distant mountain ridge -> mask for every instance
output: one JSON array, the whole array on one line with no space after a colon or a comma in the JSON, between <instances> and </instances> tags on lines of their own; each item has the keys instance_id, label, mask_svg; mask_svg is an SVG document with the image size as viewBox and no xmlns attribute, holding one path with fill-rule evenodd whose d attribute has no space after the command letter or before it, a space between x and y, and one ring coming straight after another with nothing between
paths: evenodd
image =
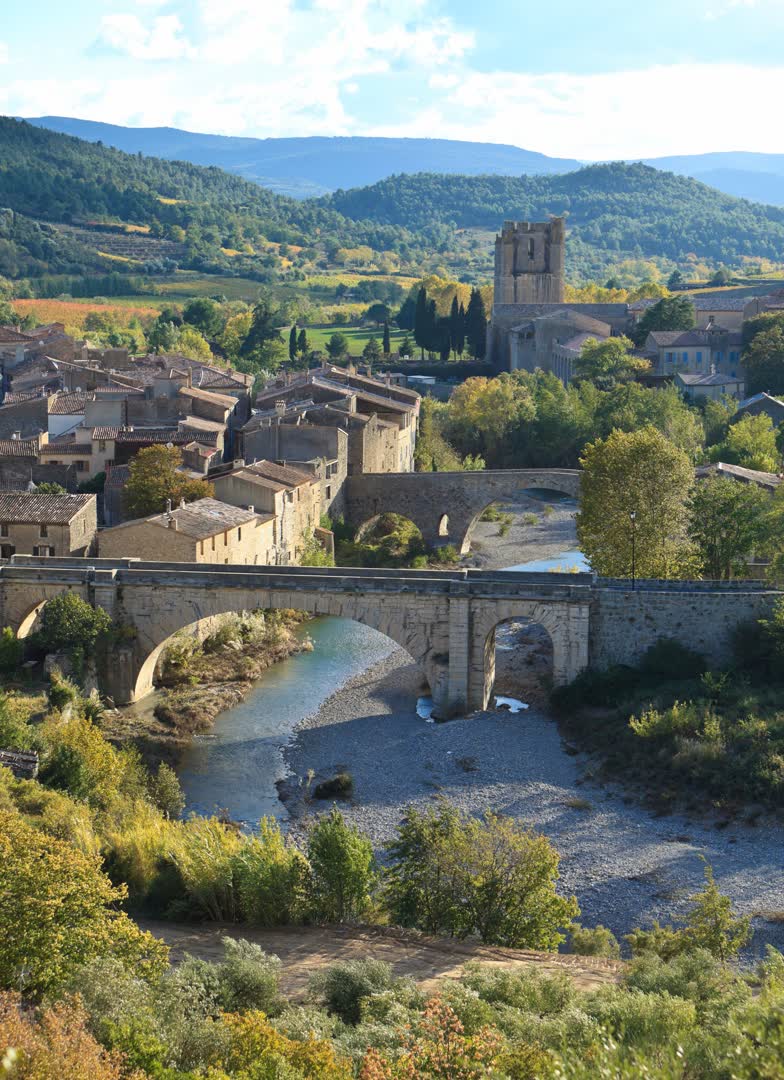
<instances>
[{"instance_id":1,"label":"distant mountain ridge","mask_svg":"<svg viewBox=\"0 0 784 1080\"><path fill-rule=\"evenodd\" d=\"M395 174L429 172L469 175L492 174L506 176L557 174L574 171L586 163L575 159L554 157L510 145L438 139L395 139L371 137L251 138L195 133L175 128L133 128L66 117L47 116L28 119L32 124L94 142L99 141L127 152L220 167L281 194L302 198L326 194L338 189L368 186ZM736 151L637 159L656 168L695 178L725 193L757 202L784 205L784 155Z\"/></svg>"},{"instance_id":2,"label":"distant mountain ridge","mask_svg":"<svg viewBox=\"0 0 784 1080\"><path fill-rule=\"evenodd\" d=\"M99 141L124 151L209 166L214 165L283 194L301 198L329 193L340 188L368 186L393 173L441 172L467 175L490 174L506 175L564 173L580 168L580 161L553 157L508 145L462 142L452 140L361 137L251 138L194 133L174 128L131 128L70 118L50 116L28 119L31 124L94 142Z\"/></svg>"}]
</instances>

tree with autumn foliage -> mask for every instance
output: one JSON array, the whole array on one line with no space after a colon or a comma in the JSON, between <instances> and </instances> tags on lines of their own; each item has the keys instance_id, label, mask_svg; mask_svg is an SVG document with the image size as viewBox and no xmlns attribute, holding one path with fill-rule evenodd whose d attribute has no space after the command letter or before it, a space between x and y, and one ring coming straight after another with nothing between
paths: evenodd
<instances>
[{"instance_id":1,"label":"tree with autumn foliage","mask_svg":"<svg viewBox=\"0 0 784 1080\"><path fill-rule=\"evenodd\" d=\"M67 841L48 835L26 822L17 812L0 812L0 973L0 989L17 990L34 999L60 989L78 968L93 958L113 956L141 974L153 977L162 974L167 962L168 949L150 934L142 931L119 907L127 894L126 886L114 887L101 868L101 856L82 852Z\"/></svg>"},{"instance_id":2,"label":"tree with autumn foliage","mask_svg":"<svg viewBox=\"0 0 784 1080\"><path fill-rule=\"evenodd\" d=\"M214 487L206 481L192 479L177 470L182 464L182 451L176 447L155 445L140 450L130 463L129 474L123 497L125 511L129 517L135 518L163 512L168 499L176 506L183 498L186 503L214 495Z\"/></svg>"}]
</instances>

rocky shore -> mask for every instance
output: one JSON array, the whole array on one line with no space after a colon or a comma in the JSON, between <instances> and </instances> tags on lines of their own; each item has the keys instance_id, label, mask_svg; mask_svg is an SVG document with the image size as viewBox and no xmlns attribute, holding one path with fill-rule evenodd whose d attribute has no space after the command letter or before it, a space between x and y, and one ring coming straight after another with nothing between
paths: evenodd
<instances>
[{"instance_id":1,"label":"rocky shore","mask_svg":"<svg viewBox=\"0 0 784 1080\"><path fill-rule=\"evenodd\" d=\"M685 900L703 884L703 856L713 866L720 888L730 895L741 911L755 915L754 955L762 954L766 943L784 947L784 872L780 827L732 824L719 830L709 818L699 822L676 816L657 819L619 788L592 782L589 763L563 742L555 724L540 707L517 712L487 712L442 724L427 723L415 714L421 678L405 653L399 650L330 697L316 714L302 721L284 755L291 774L281 790L296 834L304 829L308 816L328 810L329 804L308 797L314 783L345 769L353 776L353 797L341 805L348 819L369 835L378 851L390 840L408 805L423 809L442 796L470 814L491 810L513 815L548 836L561 854L561 890L578 896L585 926L603 923L619 935L655 919L668 920L685 911Z\"/></svg>"}]
</instances>

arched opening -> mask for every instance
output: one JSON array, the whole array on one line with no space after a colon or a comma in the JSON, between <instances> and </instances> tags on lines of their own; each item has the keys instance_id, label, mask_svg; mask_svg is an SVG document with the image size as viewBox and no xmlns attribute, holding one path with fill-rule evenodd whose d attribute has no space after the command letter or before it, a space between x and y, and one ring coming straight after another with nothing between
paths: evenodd
<instances>
[{"instance_id":1,"label":"arched opening","mask_svg":"<svg viewBox=\"0 0 784 1080\"><path fill-rule=\"evenodd\" d=\"M516 712L522 705L545 707L554 675L554 648L550 632L543 624L525 614L501 621L489 633L485 647L487 685L490 689L488 708L507 707Z\"/></svg>"},{"instance_id":2,"label":"arched opening","mask_svg":"<svg viewBox=\"0 0 784 1080\"><path fill-rule=\"evenodd\" d=\"M460 546L460 555L474 554L477 566L496 569L507 568L519 568L524 563L561 553L573 555L577 547L575 517L577 502L571 495L551 489L528 488L516 490L483 506L468 522Z\"/></svg>"},{"instance_id":3,"label":"arched opening","mask_svg":"<svg viewBox=\"0 0 784 1080\"><path fill-rule=\"evenodd\" d=\"M412 566L416 558L427 554L428 546L418 525L411 519L399 514L386 512L377 515L367 521L357 530L353 541L346 541L336 532L335 562L337 566L359 566L383 568L400 568Z\"/></svg>"},{"instance_id":4,"label":"arched opening","mask_svg":"<svg viewBox=\"0 0 784 1080\"><path fill-rule=\"evenodd\" d=\"M438 529L438 533L439 537L449 537L449 518L447 514L443 514L439 520Z\"/></svg>"},{"instance_id":5,"label":"arched opening","mask_svg":"<svg viewBox=\"0 0 784 1080\"><path fill-rule=\"evenodd\" d=\"M177 653L189 654L193 642L220 641L215 652L226 651L242 664L242 648L223 631L236 620L252 619L257 613L265 615L284 610L292 611L303 619L293 636L312 642L303 651L292 654L302 668L296 684L296 692L302 700L314 687L317 692L334 682L336 687L400 649L415 670L410 680L412 710L419 695L437 694L446 681L440 657L418 656L419 637L413 633L410 648L375 625L375 620L303 610L259 607L253 611L230 611L194 621L174 630L147 651L143 641L137 641L138 651L147 653L141 657L133 684L132 701L139 701L161 685L162 679L169 687L178 681L171 678L171 669L177 662ZM239 676L247 680L266 680L268 675L275 681L280 667L278 661L291 659L287 649L276 650L274 638L270 649L267 641L251 639L249 649L258 660L258 654L266 649L270 662Z\"/></svg>"},{"instance_id":6,"label":"arched opening","mask_svg":"<svg viewBox=\"0 0 784 1080\"><path fill-rule=\"evenodd\" d=\"M39 627L42 611L48 601L44 600L35 604L28 612L21 621L17 630L17 638L21 639L29 637Z\"/></svg>"}]
</instances>

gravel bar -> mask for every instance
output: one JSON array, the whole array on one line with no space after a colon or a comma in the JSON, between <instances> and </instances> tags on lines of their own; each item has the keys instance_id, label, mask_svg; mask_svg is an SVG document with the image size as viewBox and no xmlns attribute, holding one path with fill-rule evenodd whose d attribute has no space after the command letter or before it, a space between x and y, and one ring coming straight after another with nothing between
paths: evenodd
<instances>
[{"instance_id":1,"label":"gravel bar","mask_svg":"<svg viewBox=\"0 0 784 1080\"><path fill-rule=\"evenodd\" d=\"M578 896L584 925L604 924L619 935L655 919L667 920L685 913L685 900L703 881L702 855L713 866L718 884L742 912L754 915L755 934L749 956L763 955L766 942L784 949L784 870L781 826L731 824L721 829L680 816L654 817L619 788L584 780L586 760L566 752L555 722L535 707L519 713L487 712L442 724L426 723L415 714L422 677L405 652L396 649L389 657L346 684L298 726L285 754L290 776L281 789L297 833L311 814L327 811L329 804L303 798L311 769L317 781L346 768L354 780L353 800L343 806L347 817L369 835L378 851L392 836L408 805L424 808L441 796L474 815L489 809L514 816L547 835L561 854L561 890Z\"/></svg>"}]
</instances>

